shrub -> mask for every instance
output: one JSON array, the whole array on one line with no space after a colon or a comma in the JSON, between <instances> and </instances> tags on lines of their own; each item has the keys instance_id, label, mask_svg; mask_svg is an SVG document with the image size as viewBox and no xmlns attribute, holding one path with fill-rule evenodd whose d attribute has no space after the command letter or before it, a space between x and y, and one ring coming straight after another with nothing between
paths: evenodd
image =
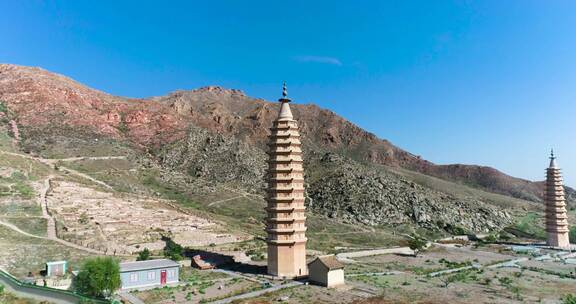
<instances>
[{"instance_id":1,"label":"shrub","mask_svg":"<svg viewBox=\"0 0 576 304\"><path fill-rule=\"evenodd\" d=\"M168 237L164 237L163 240L164 240L166 244L163 251L164 252L164 256L170 259L175 261L179 261L183 259L182 255L183 249L183 247L175 242L170 238Z\"/></svg>"},{"instance_id":2,"label":"shrub","mask_svg":"<svg viewBox=\"0 0 576 304\"><path fill-rule=\"evenodd\" d=\"M142 261L149 260L150 258L150 250L149 252L148 248L144 248L143 250L138 253L137 261Z\"/></svg>"},{"instance_id":3,"label":"shrub","mask_svg":"<svg viewBox=\"0 0 576 304\"><path fill-rule=\"evenodd\" d=\"M92 259L88 259L83 265L74 282L76 290L87 295L98 297L106 297L111 295L121 286L120 273L120 268L117 260L110 257L97 257Z\"/></svg>"},{"instance_id":4,"label":"shrub","mask_svg":"<svg viewBox=\"0 0 576 304\"><path fill-rule=\"evenodd\" d=\"M567 294L561 299L563 304L576 304L576 296L572 294Z\"/></svg>"},{"instance_id":5,"label":"shrub","mask_svg":"<svg viewBox=\"0 0 576 304\"><path fill-rule=\"evenodd\" d=\"M569 233L569 237L570 243L575 244L576 242L576 226L572 226L574 227L571 227Z\"/></svg>"},{"instance_id":6,"label":"shrub","mask_svg":"<svg viewBox=\"0 0 576 304\"><path fill-rule=\"evenodd\" d=\"M510 286L512 284L513 280L508 277L501 277L503 278L498 278L499 283L503 286L509 287L507 286Z\"/></svg>"},{"instance_id":7,"label":"shrub","mask_svg":"<svg viewBox=\"0 0 576 304\"><path fill-rule=\"evenodd\" d=\"M412 233L409 240L408 241L408 245L410 249L414 251L414 256L416 257L420 252L424 250L427 244L427 240L414 233Z\"/></svg>"}]
</instances>

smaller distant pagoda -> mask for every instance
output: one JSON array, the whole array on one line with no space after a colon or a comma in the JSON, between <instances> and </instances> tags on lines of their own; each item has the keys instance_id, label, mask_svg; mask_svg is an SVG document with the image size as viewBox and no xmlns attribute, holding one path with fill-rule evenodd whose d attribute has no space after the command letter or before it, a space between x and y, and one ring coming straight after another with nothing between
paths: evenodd
<instances>
[{"instance_id":1,"label":"smaller distant pagoda","mask_svg":"<svg viewBox=\"0 0 576 304\"><path fill-rule=\"evenodd\" d=\"M544 193L546 222L547 242L547 246L562 248L570 248L569 237L569 231L563 183L561 172L556 163L556 158L553 151L551 153L549 169L547 167L547 176Z\"/></svg>"}]
</instances>

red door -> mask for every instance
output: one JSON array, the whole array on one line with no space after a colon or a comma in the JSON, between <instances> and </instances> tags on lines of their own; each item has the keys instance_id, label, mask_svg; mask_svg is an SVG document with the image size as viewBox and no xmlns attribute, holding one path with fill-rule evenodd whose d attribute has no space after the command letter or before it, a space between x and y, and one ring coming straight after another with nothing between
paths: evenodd
<instances>
[{"instance_id":1,"label":"red door","mask_svg":"<svg viewBox=\"0 0 576 304\"><path fill-rule=\"evenodd\" d=\"M161 285L165 285L166 283L167 278L167 274L166 270L162 270L161 273L160 281Z\"/></svg>"}]
</instances>

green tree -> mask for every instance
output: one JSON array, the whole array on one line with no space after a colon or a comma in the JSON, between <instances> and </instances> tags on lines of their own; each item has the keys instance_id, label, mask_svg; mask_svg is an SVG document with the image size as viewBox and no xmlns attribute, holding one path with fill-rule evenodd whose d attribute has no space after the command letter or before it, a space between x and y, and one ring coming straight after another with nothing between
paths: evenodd
<instances>
[{"instance_id":1,"label":"green tree","mask_svg":"<svg viewBox=\"0 0 576 304\"><path fill-rule=\"evenodd\" d=\"M408 245L410 249L414 251L414 257L415 257L426 248L427 242L427 240L421 237L415 233L412 233L409 240L408 241Z\"/></svg>"},{"instance_id":2,"label":"green tree","mask_svg":"<svg viewBox=\"0 0 576 304\"><path fill-rule=\"evenodd\" d=\"M95 297L108 297L121 286L120 273L120 269L118 261L110 257L96 257L98 258L89 259L84 263L75 280L75 287L78 292Z\"/></svg>"},{"instance_id":3,"label":"green tree","mask_svg":"<svg viewBox=\"0 0 576 304\"><path fill-rule=\"evenodd\" d=\"M575 244L576 244L576 226L572 226L574 227L571 227L569 233L569 237L570 243Z\"/></svg>"},{"instance_id":4,"label":"green tree","mask_svg":"<svg viewBox=\"0 0 576 304\"><path fill-rule=\"evenodd\" d=\"M144 248L143 250L138 253L137 261L142 261L149 260L150 258L150 250L149 252L148 248Z\"/></svg>"},{"instance_id":5,"label":"green tree","mask_svg":"<svg viewBox=\"0 0 576 304\"><path fill-rule=\"evenodd\" d=\"M566 294L562 299L562 303L565 304L576 304L576 296L572 294Z\"/></svg>"},{"instance_id":6,"label":"green tree","mask_svg":"<svg viewBox=\"0 0 576 304\"><path fill-rule=\"evenodd\" d=\"M183 249L183 247L175 242L170 238L166 237L164 237L165 244L166 244L163 251L164 252L164 256L170 259L175 261L179 261L183 259L182 255Z\"/></svg>"}]
</instances>

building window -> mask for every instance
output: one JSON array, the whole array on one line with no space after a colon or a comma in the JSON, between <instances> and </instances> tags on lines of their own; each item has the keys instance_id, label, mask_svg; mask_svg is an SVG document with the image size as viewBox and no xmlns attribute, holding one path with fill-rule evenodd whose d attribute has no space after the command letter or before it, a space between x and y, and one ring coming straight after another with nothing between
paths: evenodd
<instances>
[{"instance_id":1,"label":"building window","mask_svg":"<svg viewBox=\"0 0 576 304\"><path fill-rule=\"evenodd\" d=\"M171 269L167 271L167 277L171 279L175 277L175 270L173 269Z\"/></svg>"},{"instance_id":2,"label":"building window","mask_svg":"<svg viewBox=\"0 0 576 304\"><path fill-rule=\"evenodd\" d=\"M154 280L155 278L155 272L153 271L149 271L147 274L148 281L149 280Z\"/></svg>"},{"instance_id":3,"label":"building window","mask_svg":"<svg viewBox=\"0 0 576 304\"><path fill-rule=\"evenodd\" d=\"M134 282L138 281L138 274L136 273L131 273L130 276L130 282Z\"/></svg>"}]
</instances>

